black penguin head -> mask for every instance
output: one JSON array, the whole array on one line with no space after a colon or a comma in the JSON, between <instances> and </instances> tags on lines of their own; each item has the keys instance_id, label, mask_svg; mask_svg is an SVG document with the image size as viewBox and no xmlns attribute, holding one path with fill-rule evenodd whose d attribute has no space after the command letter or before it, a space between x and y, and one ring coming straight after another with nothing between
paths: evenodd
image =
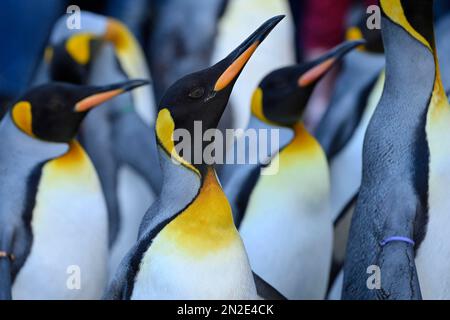
<instances>
[{"instance_id":1,"label":"black penguin head","mask_svg":"<svg viewBox=\"0 0 450 320\"><path fill-rule=\"evenodd\" d=\"M86 33L78 33L80 34L75 34L63 40L57 44L47 48L46 60L49 64L50 77L53 81L74 83L75 84L83 84L87 82L89 74L89 69L94 56L95 57L102 43L102 39L94 34Z\"/></svg>"},{"instance_id":2,"label":"black penguin head","mask_svg":"<svg viewBox=\"0 0 450 320\"><path fill-rule=\"evenodd\" d=\"M269 74L261 81L259 86L254 92L251 105L253 116L266 123L283 126L292 126L300 120L309 99L316 85L323 76L348 52L364 43L362 40L346 42L335 48L319 58L311 62L299 65L282 68L274 71Z\"/></svg>"},{"instance_id":3,"label":"black penguin head","mask_svg":"<svg viewBox=\"0 0 450 320\"><path fill-rule=\"evenodd\" d=\"M159 143L167 152L172 153L172 146L171 135L175 129L186 129L193 135L194 131L194 122L201 122L203 131L212 128L216 128L228 101L234 85L244 67L260 44L278 23L285 17L277 16L267 21L230 54L226 58L209 68L186 76L174 83L165 93L159 105L159 112L156 124L156 131Z\"/></svg>"},{"instance_id":4,"label":"black penguin head","mask_svg":"<svg viewBox=\"0 0 450 320\"><path fill-rule=\"evenodd\" d=\"M79 127L87 112L96 106L118 95L149 83L145 80L135 80L122 83L106 86L99 87L95 86L81 86L64 83L51 83L34 88L24 95L11 109L11 117L16 126L28 135L45 141L66 143L75 138Z\"/></svg>"},{"instance_id":5,"label":"black penguin head","mask_svg":"<svg viewBox=\"0 0 450 320\"><path fill-rule=\"evenodd\" d=\"M129 78L139 78L138 73L143 71L138 69L143 66L144 57L138 45L137 41L125 25L118 20L87 12L83 12L82 17L82 30L77 30L63 38L57 35L47 49L44 57L49 66L50 76L53 81L64 82L68 82L78 84L85 84L89 75L90 66L92 62L98 54L102 45L108 43L114 46L119 65ZM63 25L59 22L55 28L65 28L65 18Z\"/></svg>"}]
</instances>

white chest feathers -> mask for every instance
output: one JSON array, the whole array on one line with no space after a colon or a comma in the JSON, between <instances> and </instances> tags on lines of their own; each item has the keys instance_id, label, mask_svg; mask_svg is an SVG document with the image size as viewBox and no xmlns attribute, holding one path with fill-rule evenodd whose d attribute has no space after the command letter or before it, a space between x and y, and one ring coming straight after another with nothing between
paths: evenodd
<instances>
[{"instance_id":1,"label":"white chest feathers","mask_svg":"<svg viewBox=\"0 0 450 320\"><path fill-rule=\"evenodd\" d=\"M289 299L322 299L325 294L329 268L331 261L332 239L332 222L328 207L329 195L329 178L327 162L324 153L314 138L310 136L302 125L297 125L295 138L279 155L279 169L277 174L268 176L261 176L250 198L248 206L240 231L254 271Z\"/></svg>"},{"instance_id":2,"label":"white chest feathers","mask_svg":"<svg viewBox=\"0 0 450 320\"><path fill-rule=\"evenodd\" d=\"M428 115L426 132L430 153L428 191L428 223L426 227L426 235L416 255L416 265L423 299L450 299L450 243L448 239L450 224L450 198L448 194L448 187L450 183L450 140L446 138L449 134L450 112L450 107L442 88L436 85Z\"/></svg>"},{"instance_id":3,"label":"white chest feathers","mask_svg":"<svg viewBox=\"0 0 450 320\"><path fill-rule=\"evenodd\" d=\"M19 272L13 286L13 299L99 299L103 292L107 276L107 213L103 195L95 170L90 160L81 147L77 142L72 142L68 153L61 157L49 162L43 167L31 223L33 238L30 253L23 267Z\"/></svg>"},{"instance_id":4,"label":"white chest feathers","mask_svg":"<svg viewBox=\"0 0 450 320\"><path fill-rule=\"evenodd\" d=\"M218 183L214 173L209 170L197 197L188 207L161 230L143 256L138 273L135 278L132 299L257 299L256 290L252 274L244 247L233 222L229 204Z\"/></svg>"}]
</instances>

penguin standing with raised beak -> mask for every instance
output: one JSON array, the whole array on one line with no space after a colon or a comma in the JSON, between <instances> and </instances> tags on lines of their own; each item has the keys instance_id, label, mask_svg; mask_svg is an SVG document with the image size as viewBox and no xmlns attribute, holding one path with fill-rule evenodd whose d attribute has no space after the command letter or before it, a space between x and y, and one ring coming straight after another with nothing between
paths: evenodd
<instances>
[{"instance_id":1,"label":"penguin standing with raised beak","mask_svg":"<svg viewBox=\"0 0 450 320\"><path fill-rule=\"evenodd\" d=\"M252 102L252 115L268 125L277 128L289 128L294 136L272 158L271 163L258 174L254 188L241 191L241 195L251 190L243 219L239 229L249 256L253 270L289 299L323 299L326 289L331 258L332 238L332 221L329 210L329 172L328 165L324 152L316 140L308 133L302 122L302 116L310 96L319 80L347 53L364 42L359 40L342 44L316 60L302 65L283 68L272 72L263 79L254 94ZM245 203L238 199L237 203Z\"/></svg>"},{"instance_id":2,"label":"penguin standing with raised beak","mask_svg":"<svg viewBox=\"0 0 450 320\"><path fill-rule=\"evenodd\" d=\"M32 89L13 105L0 124L0 174L2 178L0 184L0 299L99 299L106 284L108 249L108 222L105 202L96 172L87 154L75 139L80 125L87 114L92 108L116 96L146 84L142 79L104 87L78 86L62 83L52 83Z\"/></svg>"},{"instance_id":3,"label":"penguin standing with raised beak","mask_svg":"<svg viewBox=\"0 0 450 320\"><path fill-rule=\"evenodd\" d=\"M159 162L154 133L155 104L150 85L104 103L107 107L94 109L87 117L80 128L80 141L96 167L105 197L109 214L110 274L114 274L117 266L136 240L140 222L145 212L153 202L160 190L162 182L161 170L154 170L154 164ZM54 81L60 81L86 85L103 85L107 83L124 81L136 77L148 79L149 75L144 54L137 41L125 25L114 19L82 10L81 15L81 29L67 29L65 16L55 24L50 40L45 64L48 76Z\"/></svg>"},{"instance_id":4,"label":"penguin standing with raised beak","mask_svg":"<svg viewBox=\"0 0 450 320\"><path fill-rule=\"evenodd\" d=\"M450 247L447 241L450 203L446 191L450 181L450 168L447 163L450 158L450 146L447 137L450 132L450 106L442 84L435 46L433 23L433 1L425 0L408 1L394 0L381 0L382 15L382 31L386 56L386 81L382 97L368 126L363 149L363 178L351 227L344 270L343 299L450 299L450 279L448 272L450 265Z\"/></svg>"},{"instance_id":5,"label":"penguin standing with raised beak","mask_svg":"<svg viewBox=\"0 0 450 320\"><path fill-rule=\"evenodd\" d=\"M261 283L261 279L253 276L244 246L234 223L230 206L217 178L214 167L203 159L197 163L184 158L189 151L192 156L197 151L203 151L207 145L203 140L201 150L195 150L194 126L196 121L201 121L203 130L216 128L226 106L234 85L244 67L256 49L284 16L277 16L267 21L227 57L208 69L186 76L175 83L167 90L160 103L160 109L156 123L156 134L164 180L160 196L146 214L143 220L138 241L121 264L105 298L112 299L255 299L259 297L272 298L280 297L279 293L266 291L270 286ZM176 129L189 132L191 137L190 150L184 150L181 156L175 148L173 136Z\"/></svg>"}]
</instances>

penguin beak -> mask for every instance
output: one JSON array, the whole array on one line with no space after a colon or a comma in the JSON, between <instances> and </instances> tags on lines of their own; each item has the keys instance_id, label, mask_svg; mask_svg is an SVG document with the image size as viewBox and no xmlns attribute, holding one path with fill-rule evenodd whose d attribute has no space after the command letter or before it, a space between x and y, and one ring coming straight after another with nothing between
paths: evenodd
<instances>
[{"instance_id":1,"label":"penguin beak","mask_svg":"<svg viewBox=\"0 0 450 320\"><path fill-rule=\"evenodd\" d=\"M347 41L333 49L329 52L323 56L314 61L309 69L299 77L298 82L298 86L303 88L311 85L316 83L338 62L349 52L355 48L365 44L367 42L364 40L357 40L355 41Z\"/></svg>"},{"instance_id":2,"label":"penguin beak","mask_svg":"<svg viewBox=\"0 0 450 320\"><path fill-rule=\"evenodd\" d=\"M90 93L81 100L75 104L75 112L85 112L119 95L132 90L141 86L149 84L149 80L133 80L125 82L108 86L89 88Z\"/></svg>"},{"instance_id":3,"label":"penguin beak","mask_svg":"<svg viewBox=\"0 0 450 320\"><path fill-rule=\"evenodd\" d=\"M282 15L279 15L268 20L263 24L239 46L226 58L217 64L216 66L221 68L223 70L217 80L214 86L214 91L217 92L226 88L236 80L247 63L257 48L278 23L286 16Z\"/></svg>"},{"instance_id":4,"label":"penguin beak","mask_svg":"<svg viewBox=\"0 0 450 320\"><path fill-rule=\"evenodd\" d=\"M11 287L12 283L11 274L11 261L13 257L7 254L5 253L7 252L0 251L0 300L11 300L12 296L11 295Z\"/></svg>"}]
</instances>

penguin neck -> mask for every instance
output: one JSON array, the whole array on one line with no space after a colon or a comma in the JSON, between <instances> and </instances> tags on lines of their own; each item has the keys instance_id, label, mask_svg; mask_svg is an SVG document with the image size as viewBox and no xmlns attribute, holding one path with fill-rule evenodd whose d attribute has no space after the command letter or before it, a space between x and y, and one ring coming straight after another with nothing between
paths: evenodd
<instances>
[{"instance_id":1,"label":"penguin neck","mask_svg":"<svg viewBox=\"0 0 450 320\"><path fill-rule=\"evenodd\" d=\"M171 222L166 231L170 233L179 246L190 252L190 254L203 255L210 253L212 251L225 247L236 237L237 232L234 224L230 205L217 179L214 168L209 166L206 169L202 177L202 183L199 192L193 201Z\"/></svg>"},{"instance_id":2,"label":"penguin neck","mask_svg":"<svg viewBox=\"0 0 450 320\"><path fill-rule=\"evenodd\" d=\"M0 159L4 164L3 156L7 158L14 159L13 155L19 154L23 161L33 163L45 162L52 159L60 156L67 152L68 148L66 143L55 143L37 139L23 132L13 121L10 113L4 116L0 123L0 136L2 137L0 140Z\"/></svg>"},{"instance_id":3,"label":"penguin neck","mask_svg":"<svg viewBox=\"0 0 450 320\"><path fill-rule=\"evenodd\" d=\"M289 155L302 154L308 154L316 152L319 146L316 140L308 131L304 125L303 122L299 121L288 128L293 132L293 137L286 146L280 149L279 153L284 155L291 154Z\"/></svg>"},{"instance_id":4,"label":"penguin neck","mask_svg":"<svg viewBox=\"0 0 450 320\"><path fill-rule=\"evenodd\" d=\"M418 73L424 79L434 77L433 93L438 93L441 97L444 91L440 73L438 58L435 42L433 12L433 1L423 0L415 1L385 0L381 2L385 15L383 18L383 26L382 33L386 49L386 69L387 74L395 74L396 76L391 78L389 82L400 82L409 78L411 72ZM420 57L415 57L410 51L406 50L402 41L396 41L401 37L408 37L414 41L417 46L425 47L427 52L432 55L434 64L433 70L415 67L416 63L421 63Z\"/></svg>"},{"instance_id":5,"label":"penguin neck","mask_svg":"<svg viewBox=\"0 0 450 320\"><path fill-rule=\"evenodd\" d=\"M415 87L423 86L424 82L432 81L432 83L442 84L436 70L438 70L437 57L433 47L425 45L411 35L411 34L404 30L402 26L396 24L387 18L383 17L383 22L384 28L382 32L386 50L386 82L387 84L384 89L385 93L389 93L401 100L409 98L390 92L402 88L401 92L411 91L418 89L420 93L424 91ZM411 81L413 74L414 78L423 79L422 83L416 83ZM426 94L431 95L434 85L433 86ZM423 67L423 60L427 60L426 67ZM404 46L407 45L415 51L409 50ZM422 66L415 65L418 63L422 64ZM428 62L433 62L431 66Z\"/></svg>"},{"instance_id":6,"label":"penguin neck","mask_svg":"<svg viewBox=\"0 0 450 320\"><path fill-rule=\"evenodd\" d=\"M68 170L72 170L75 169L84 163L88 159L85 151L77 140L73 139L68 144L68 151L64 154L54 159L53 162L55 162L62 167Z\"/></svg>"},{"instance_id":7,"label":"penguin neck","mask_svg":"<svg viewBox=\"0 0 450 320\"><path fill-rule=\"evenodd\" d=\"M177 212L173 214L171 222L165 228L165 232L170 234L172 240L176 242L178 247L182 247L194 255L201 255L223 246L236 237L236 231L230 205L219 183L213 166L206 166L199 170L200 174L181 164L175 164L165 150L161 150L161 145L160 150L164 180L160 200L165 202L168 198L175 205Z\"/></svg>"}]
</instances>

